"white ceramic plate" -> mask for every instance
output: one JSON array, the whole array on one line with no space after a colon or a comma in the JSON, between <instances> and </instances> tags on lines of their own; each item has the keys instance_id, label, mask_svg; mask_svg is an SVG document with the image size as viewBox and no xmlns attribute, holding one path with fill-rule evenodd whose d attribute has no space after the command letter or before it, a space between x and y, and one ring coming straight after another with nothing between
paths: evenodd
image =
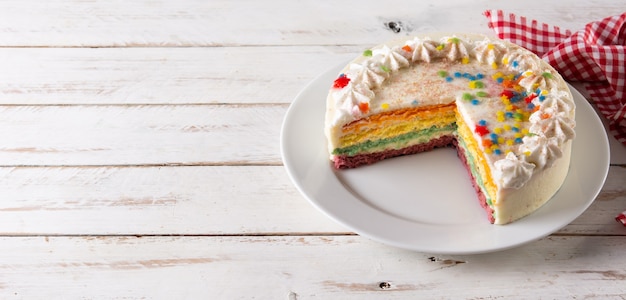
<instances>
[{"instance_id":1,"label":"white ceramic plate","mask_svg":"<svg viewBox=\"0 0 626 300\"><path fill-rule=\"evenodd\" d=\"M343 64L324 73L305 87L292 103L285 117L281 132L281 150L284 164L292 181L301 193L316 207L338 222L361 235L392 246L423 252L446 254L472 254L506 249L539 239L556 231L568 224L585 211L599 193L607 176L609 164L609 148L606 132L598 116L584 98L575 89L571 88L576 104L576 138L573 143L571 166L565 182L561 188L549 202L529 216L508 225L493 225L489 223L484 211L480 206L468 176L454 149L439 149L429 152L382 161L370 166L338 171L334 170L329 159L323 132L327 91Z\"/></svg>"}]
</instances>

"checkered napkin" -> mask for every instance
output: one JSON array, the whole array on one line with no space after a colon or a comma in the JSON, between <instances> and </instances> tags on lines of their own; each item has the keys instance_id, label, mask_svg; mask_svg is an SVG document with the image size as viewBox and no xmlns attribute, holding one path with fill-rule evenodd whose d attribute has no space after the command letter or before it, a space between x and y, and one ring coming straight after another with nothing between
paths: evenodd
<instances>
[{"instance_id":1,"label":"checkered napkin","mask_svg":"<svg viewBox=\"0 0 626 300\"><path fill-rule=\"evenodd\" d=\"M488 18L488 26L493 29L499 38L504 39L531 50L552 65L567 81L580 81L589 93L591 103L595 104L599 111L608 121L610 131L618 141L626 145L626 13L619 15L608 17L599 21L588 23L585 28L575 32L561 29L544 23L540 24L534 19L529 23L525 17L518 17L513 14L505 14L500 10L488 10L483 13Z\"/></svg>"},{"instance_id":2,"label":"checkered napkin","mask_svg":"<svg viewBox=\"0 0 626 300\"><path fill-rule=\"evenodd\" d=\"M525 17L518 17L513 14L506 15L500 10L488 10L483 13L488 18L488 26L494 30L499 38L504 39L531 50L552 65L566 80L582 82L585 89L589 92L590 100L608 121L610 131L620 143L626 145L626 12L619 15L608 17L599 21L589 23L581 30L573 32L543 23L539 24L536 20L531 20L530 25ZM626 210L614 218L626 227Z\"/></svg>"}]
</instances>

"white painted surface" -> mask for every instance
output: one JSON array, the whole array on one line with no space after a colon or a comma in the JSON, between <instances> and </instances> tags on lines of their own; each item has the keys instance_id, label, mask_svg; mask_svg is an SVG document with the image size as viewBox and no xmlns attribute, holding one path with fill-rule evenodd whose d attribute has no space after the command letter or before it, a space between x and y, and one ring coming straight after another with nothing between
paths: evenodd
<instances>
[{"instance_id":1,"label":"white painted surface","mask_svg":"<svg viewBox=\"0 0 626 300\"><path fill-rule=\"evenodd\" d=\"M586 298L621 299L626 292L626 229L613 218L626 207L626 147L613 141L610 173L602 192L586 212L559 232L523 247L486 255L454 256L409 252L385 246L355 235L318 212L299 195L283 169L278 146L280 126L289 103L304 86L324 70L348 60L365 48L398 36L431 31L468 31L491 34L481 13L486 9L499 8L574 30L587 22L624 11L623 1L517 1L376 1L22 1L10 0L0 4L0 182L0 299L293 299L520 298ZM403 30L397 35L384 26L389 21L402 22Z\"/></svg>"}]
</instances>

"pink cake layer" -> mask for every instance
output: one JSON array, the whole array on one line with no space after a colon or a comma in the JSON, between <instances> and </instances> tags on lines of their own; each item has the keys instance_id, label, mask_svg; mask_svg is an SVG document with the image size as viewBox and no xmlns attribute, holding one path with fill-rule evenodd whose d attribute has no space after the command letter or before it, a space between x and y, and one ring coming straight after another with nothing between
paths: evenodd
<instances>
[{"instance_id":1,"label":"pink cake layer","mask_svg":"<svg viewBox=\"0 0 626 300\"><path fill-rule=\"evenodd\" d=\"M471 179L472 184L482 208L487 212L489 221L493 224L495 221L493 214L493 210L489 206L486 201L486 197L478 185L475 178L471 172L470 167L465 154L465 149L457 145L456 138L453 143L454 146L457 150L457 154L463 163Z\"/></svg>"},{"instance_id":2,"label":"pink cake layer","mask_svg":"<svg viewBox=\"0 0 626 300\"><path fill-rule=\"evenodd\" d=\"M431 150L435 148L448 146L453 144L455 137L451 136L445 136L432 140L427 143L419 144L404 148L384 151L375 153L363 154L352 156L339 155L334 157L334 164L335 168L340 169L354 168L359 166L371 164L386 159L399 156L414 154Z\"/></svg>"}]
</instances>

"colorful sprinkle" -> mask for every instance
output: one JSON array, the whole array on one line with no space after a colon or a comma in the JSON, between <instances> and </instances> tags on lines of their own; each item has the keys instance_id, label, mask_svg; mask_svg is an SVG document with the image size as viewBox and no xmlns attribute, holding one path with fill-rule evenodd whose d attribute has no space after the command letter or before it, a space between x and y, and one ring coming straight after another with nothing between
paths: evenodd
<instances>
[{"instance_id":1,"label":"colorful sprinkle","mask_svg":"<svg viewBox=\"0 0 626 300\"><path fill-rule=\"evenodd\" d=\"M445 78L446 82L452 82L453 80L453 78L449 76Z\"/></svg>"},{"instance_id":2,"label":"colorful sprinkle","mask_svg":"<svg viewBox=\"0 0 626 300\"><path fill-rule=\"evenodd\" d=\"M477 73L476 76L477 79L483 79L484 77L485 76L481 73Z\"/></svg>"},{"instance_id":3,"label":"colorful sprinkle","mask_svg":"<svg viewBox=\"0 0 626 300\"><path fill-rule=\"evenodd\" d=\"M475 97L472 94L468 93L463 93L462 95L462 99L466 101L469 101L473 99Z\"/></svg>"},{"instance_id":4,"label":"colorful sprinkle","mask_svg":"<svg viewBox=\"0 0 626 300\"><path fill-rule=\"evenodd\" d=\"M369 57L373 55L373 54L372 50L368 49L369 50L365 50L363 53L363 56Z\"/></svg>"},{"instance_id":5,"label":"colorful sprinkle","mask_svg":"<svg viewBox=\"0 0 626 300\"><path fill-rule=\"evenodd\" d=\"M501 111L498 111L496 114L497 121L500 122L504 122L505 120L505 113Z\"/></svg>"},{"instance_id":6,"label":"colorful sprinkle","mask_svg":"<svg viewBox=\"0 0 626 300\"><path fill-rule=\"evenodd\" d=\"M456 44L458 44L460 41L460 39L456 37L451 37L453 38L449 38L448 41L449 42Z\"/></svg>"},{"instance_id":7,"label":"colorful sprinkle","mask_svg":"<svg viewBox=\"0 0 626 300\"><path fill-rule=\"evenodd\" d=\"M360 102L358 106L360 111L363 113L365 113L369 112L369 103L367 102Z\"/></svg>"},{"instance_id":8,"label":"colorful sprinkle","mask_svg":"<svg viewBox=\"0 0 626 300\"><path fill-rule=\"evenodd\" d=\"M496 149L492 152L496 155L501 155L502 153L500 149Z\"/></svg>"},{"instance_id":9,"label":"colorful sprinkle","mask_svg":"<svg viewBox=\"0 0 626 300\"><path fill-rule=\"evenodd\" d=\"M412 103L412 105L415 105L413 106L418 105L418 101L417 100L413 100Z\"/></svg>"},{"instance_id":10,"label":"colorful sprinkle","mask_svg":"<svg viewBox=\"0 0 626 300\"><path fill-rule=\"evenodd\" d=\"M350 79L346 76L344 74L340 74L340 75L334 82L333 87L336 88L342 88L346 86L350 81Z\"/></svg>"},{"instance_id":11,"label":"colorful sprinkle","mask_svg":"<svg viewBox=\"0 0 626 300\"><path fill-rule=\"evenodd\" d=\"M463 65L464 64L468 64L469 62L469 57L463 57L461 61Z\"/></svg>"},{"instance_id":12,"label":"colorful sprinkle","mask_svg":"<svg viewBox=\"0 0 626 300\"><path fill-rule=\"evenodd\" d=\"M476 99L472 99L474 100L471 100L471 102L473 105L477 105L480 104L480 101Z\"/></svg>"},{"instance_id":13,"label":"colorful sprinkle","mask_svg":"<svg viewBox=\"0 0 626 300\"><path fill-rule=\"evenodd\" d=\"M382 109L385 110L389 109L389 104L387 103L382 103L381 106Z\"/></svg>"},{"instance_id":14,"label":"colorful sprinkle","mask_svg":"<svg viewBox=\"0 0 626 300\"><path fill-rule=\"evenodd\" d=\"M503 57L502 59L502 63L505 65L508 65L509 63L509 61L507 57Z\"/></svg>"},{"instance_id":15,"label":"colorful sprinkle","mask_svg":"<svg viewBox=\"0 0 626 300\"><path fill-rule=\"evenodd\" d=\"M530 95L525 98L524 99L525 102L527 103L531 103L533 99L537 97L537 94L532 94Z\"/></svg>"},{"instance_id":16,"label":"colorful sprinkle","mask_svg":"<svg viewBox=\"0 0 626 300\"><path fill-rule=\"evenodd\" d=\"M406 45L402 47L403 50L407 52L412 52L413 50L410 46Z\"/></svg>"},{"instance_id":17,"label":"colorful sprinkle","mask_svg":"<svg viewBox=\"0 0 626 300\"><path fill-rule=\"evenodd\" d=\"M513 67L516 68L520 65L519 64L517 61L513 61L512 64Z\"/></svg>"},{"instance_id":18,"label":"colorful sprinkle","mask_svg":"<svg viewBox=\"0 0 626 300\"><path fill-rule=\"evenodd\" d=\"M490 95L486 92L482 91L479 91L475 94L479 97L487 97Z\"/></svg>"},{"instance_id":19,"label":"colorful sprinkle","mask_svg":"<svg viewBox=\"0 0 626 300\"><path fill-rule=\"evenodd\" d=\"M481 119L478 123L480 126L486 126L487 124L487 122L486 121Z\"/></svg>"},{"instance_id":20,"label":"colorful sprinkle","mask_svg":"<svg viewBox=\"0 0 626 300\"><path fill-rule=\"evenodd\" d=\"M437 50L443 50L445 46L446 45L441 44L437 46L436 49Z\"/></svg>"},{"instance_id":21,"label":"colorful sprinkle","mask_svg":"<svg viewBox=\"0 0 626 300\"><path fill-rule=\"evenodd\" d=\"M497 69L498 67L498 66L496 62L492 62L494 63L491 63L491 68L493 69Z\"/></svg>"},{"instance_id":22,"label":"colorful sprinkle","mask_svg":"<svg viewBox=\"0 0 626 300\"><path fill-rule=\"evenodd\" d=\"M472 89L480 89L484 88L484 83L481 81L473 80L469 82L469 87Z\"/></svg>"},{"instance_id":23,"label":"colorful sprinkle","mask_svg":"<svg viewBox=\"0 0 626 300\"><path fill-rule=\"evenodd\" d=\"M551 73L547 72L545 72L541 75L545 78L548 78L549 79L553 77Z\"/></svg>"},{"instance_id":24,"label":"colorful sprinkle","mask_svg":"<svg viewBox=\"0 0 626 300\"><path fill-rule=\"evenodd\" d=\"M444 77L448 76L448 72L443 70L438 71L437 73L440 77Z\"/></svg>"},{"instance_id":25,"label":"colorful sprinkle","mask_svg":"<svg viewBox=\"0 0 626 300\"><path fill-rule=\"evenodd\" d=\"M387 73L389 73L391 71L387 66L381 65L380 67L382 71L383 71Z\"/></svg>"},{"instance_id":26,"label":"colorful sprinkle","mask_svg":"<svg viewBox=\"0 0 626 300\"><path fill-rule=\"evenodd\" d=\"M454 75L455 78L461 78L462 76L463 75L459 72L455 72Z\"/></svg>"},{"instance_id":27,"label":"colorful sprinkle","mask_svg":"<svg viewBox=\"0 0 626 300\"><path fill-rule=\"evenodd\" d=\"M477 125L474 131L481 136L483 136L489 133L489 130L485 127L487 126Z\"/></svg>"},{"instance_id":28,"label":"colorful sprinkle","mask_svg":"<svg viewBox=\"0 0 626 300\"><path fill-rule=\"evenodd\" d=\"M513 91L509 90L504 90L500 95L503 99L505 98L509 100L514 98L515 97L515 93Z\"/></svg>"}]
</instances>

